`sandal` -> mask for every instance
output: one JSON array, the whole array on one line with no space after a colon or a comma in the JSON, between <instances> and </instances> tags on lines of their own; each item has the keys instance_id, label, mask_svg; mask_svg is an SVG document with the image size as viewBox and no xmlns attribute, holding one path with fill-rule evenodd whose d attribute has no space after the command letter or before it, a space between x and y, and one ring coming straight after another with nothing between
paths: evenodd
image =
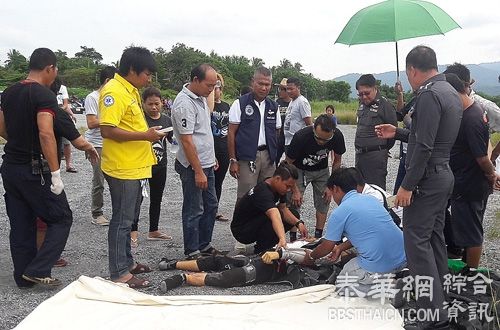
<instances>
[{"instance_id":1,"label":"sandal","mask_svg":"<svg viewBox=\"0 0 500 330\"><path fill-rule=\"evenodd\" d=\"M152 237L148 235L147 240L154 241L159 241L172 240L172 236L168 235L164 233L160 232L159 235Z\"/></svg>"},{"instance_id":2,"label":"sandal","mask_svg":"<svg viewBox=\"0 0 500 330\"><path fill-rule=\"evenodd\" d=\"M153 270L148 266L143 264L137 263L136 263L135 267L130 270L130 273L134 275L138 274L147 273L151 272Z\"/></svg>"},{"instance_id":3,"label":"sandal","mask_svg":"<svg viewBox=\"0 0 500 330\"><path fill-rule=\"evenodd\" d=\"M135 289L147 288L151 285L149 281L145 279L138 278L134 276L133 276L127 281L123 283L127 284L130 288Z\"/></svg>"},{"instance_id":4,"label":"sandal","mask_svg":"<svg viewBox=\"0 0 500 330\"><path fill-rule=\"evenodd\" d=\"M131 244L130 242L131 248L137 248L139 244L138 243L138 238L136 239L131 238Z\"/></svg>"},{"instance_id":5,"label":"sandal","mask_svg":"<svg viewBox=\"0 0 500 330\"><path fill-rule=\"evenodd\" d=\"M230 220L223 215L222 214L218 214L215 218L216 221L226 222Z\"/></svg>"},{"instance_id":6,"label":"sandal","mask_svg":"<svg viewBox=\"0 0 500 330\"><path fill-rule=\"evenodd\" d=\"M66 172L73 173L78 173L78 171L73 167L68 167L67 169L66 167Z\"/></svg>"}]
</instances>

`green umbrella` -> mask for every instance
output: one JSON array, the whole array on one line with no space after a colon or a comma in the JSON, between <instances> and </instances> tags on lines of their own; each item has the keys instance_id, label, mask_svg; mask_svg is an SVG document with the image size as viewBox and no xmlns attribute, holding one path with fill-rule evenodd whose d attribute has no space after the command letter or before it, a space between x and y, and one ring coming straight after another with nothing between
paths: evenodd
<instances>
[{"instance_id":1,"label":"green umbrella","mask_svg":"<svg viewBox=\"0 0 500 330\"><path fill-rule=\"evenodd\" d=\"M394 41L396 44L396 51L397 73L399 80L398 46L396 41L417 37L441 34L460 27L447 13L437 6L427 1L413 0L389 0L369 6L357 12L349 21L344 28L335 42L350 45L386 42Z\"/></svg>"}]
</instances>

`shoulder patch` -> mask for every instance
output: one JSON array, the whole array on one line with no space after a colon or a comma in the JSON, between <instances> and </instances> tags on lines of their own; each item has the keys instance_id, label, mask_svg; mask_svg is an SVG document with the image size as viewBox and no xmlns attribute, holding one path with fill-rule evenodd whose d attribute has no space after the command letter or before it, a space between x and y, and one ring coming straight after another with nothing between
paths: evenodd
<instances>
[{"instance_id":1,"label":"shoulder patch","mask_svg":"<svg viewBox=\"0 0 500 330\"><path fill-rule=\"evenodd\" d=\"M103 101L104 105L108 107L114 104L114 98L110 95L108 95L104 97Z\"/></svg>"}]
</instances>

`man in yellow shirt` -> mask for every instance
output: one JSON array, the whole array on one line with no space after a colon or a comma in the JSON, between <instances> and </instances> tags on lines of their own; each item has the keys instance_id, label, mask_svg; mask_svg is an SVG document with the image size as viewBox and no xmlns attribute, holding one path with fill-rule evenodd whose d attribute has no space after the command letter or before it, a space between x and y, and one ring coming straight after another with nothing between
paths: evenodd
<instances>
[{"instance_id":1,"label":"man in yellow shirt","mask_svg":"<svg viewBox=\"0 0 500 330\"><path fill-rule=\"evenodd\" d=\"M135 277L135 274L146 273L152 270L147 266L134 262L131 251L130 240L130 234L132 223L139 213L144 179L151 178L151 166L157 163L150 143L158 140L166 134L158 131L159 127L148 128L141 106L141 99L138 89L144 87L150 83L152 73L156 71L156 63L150 51L141 47L130 47L125 50L121 58L118 73L102 88L99 99L100 127L103 140L101 168L108 183L111 195L112 209L112 216L109 227L108 237L110 277L112 281L126 283L133 288L146 287L150 285L148 280Z\"/></svg>"}]
</instances>

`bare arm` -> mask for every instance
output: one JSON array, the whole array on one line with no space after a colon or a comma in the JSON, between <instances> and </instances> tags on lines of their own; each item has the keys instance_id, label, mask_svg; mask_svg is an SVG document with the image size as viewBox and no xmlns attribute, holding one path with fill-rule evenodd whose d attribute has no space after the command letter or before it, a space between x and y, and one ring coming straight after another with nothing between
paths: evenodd
<instances>
[{"instance_id":1,"label":"bare arm","mask_svg":"<svg viewBox=\"0 0 500 330\"><path fill-rule=\"evenodd\" d=\"M59 164L58 160L56 139L54 134L53 121L54 120L53 115L47 112L41 112L37 114L37 124L39 132L39 136L40 144L44 157L47 161L51 172L59 171Z\"/></svg>"},{"instance_id":2,"label":"bare arm","mask_svg":"<svg viewBox=\"0 0 500 330\"><path fill-rule=\"evenodd\" d=\"M333 151L331 151L332 163L332 171L336 169L340 168L342 159L342 155L340 154L338 154Z\"/></svg>"},{"instance_id":3,"label":"bare arm","mask_svg":"<svg viewBox=\"0 0 500 330\"><path fill-rule=\"evenodd\" d=\"M304 238L308 237L308 234L306 226L296 217L293 214L286 205L286 203L281 203L278 205L278 209L281 210L284 217L284 221L289 224L294 226L298 223L300 222L300 223L297 228L300 232L302 237Z\"/></svg>"},{"instance_id":4,"label":"bare arm","mask_svg":"<svg viewBox=\"0 0 500 330\"><path fill-rule=\"evenodd\" d=\"M274 231L279 239L278 246L279 247L286 247L286 241L285 232L280 213L279 212L278 208L270 208L272 209L268 209L265 213L272 223L272 226Z\"/></svg>"},{"instance_id":5,"label":"bare arm","mask_svg":"<svg viewBox=\"0 0 500 330\"><path fill-rule=\"evenodd\" d=\"M482 156L484 157L480 157L476 158L476 160L481 169L493 188L499 190L500 188L500 177L496 172L495 168L492 163L488 156Z\"/></svg>"},{"instance_id":6,"label":"bare arm","mask_svg":"<svg viewBox=\"0 0 500 330\"><path fill-rule=\"evenodd\" d=\"M310 126L313 125L312 118L310 117L306 117L303 119L306 125L306 126Z\"/></svg>"},{"instance_id":7,"label":"bare arm","mask_svg":"<svg viewBox=\"0 0 500 330\"><path fill-rule=\"evenodd\" d=\"M206 190L208 186L207 178L204 172L198 157L196 147L194 144L191 134L181 134L180 138L185 155L193 170L195 174L195 184L199 189Z\"/></svg>"},{"instance_id":8,"label":"bare arm","mask_svg":"<svg viewBox=\"0 0 500 330\"><path fill-rule=\"evenodd\" d=\"M99 128L99 120L97 116L95 115L86 115L87 128L92 129Z\"/></svg>"},{"instance_id":9,"label":"bare arm","mask_svg":"<svg viewBox=\"0 0 500 330\"><path fill-rule=\"evenodd\" d=\"M500 154L500 140L495 147L496 148L493 148L491 155L491 161L494 163Z\"/></svg>"},{"instance_id":10,"label":"bare arm","mask_svg":"<svg viewBox=\"0 0 500 330\"><path fill-rule=\"evenodd\" d=\"M239 124L232 124L230 123L229 125L227 138L228 152L229 159L236 159L235 146L235 137L237 132L239 128ZM229 171L230 171L230 175L235 178L238 179L239 175L239 164L236 162L230 162L230 166Z\"/></svg>"},{"instance_id":11,"label":"bare arm","mask_svg":"<svg viewBox=\"0 0 500 330\"><path fill-rule=\"evenodd\" d=\"M0 110L0 136L6 140L8 139L7 137L7 133L6 128L5 121L3 113L4 112Z\"/></svg>"}]
</instances>

